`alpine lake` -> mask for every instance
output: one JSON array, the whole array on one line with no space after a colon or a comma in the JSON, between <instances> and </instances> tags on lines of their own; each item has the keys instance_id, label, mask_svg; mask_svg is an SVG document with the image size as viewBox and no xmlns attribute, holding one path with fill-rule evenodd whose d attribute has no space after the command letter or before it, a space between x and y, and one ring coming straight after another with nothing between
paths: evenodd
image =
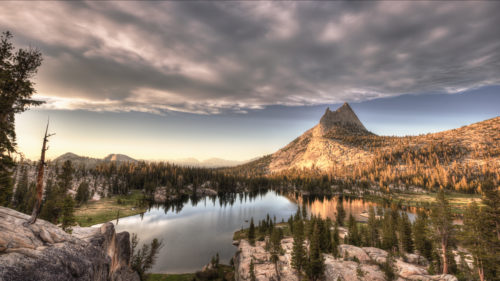
<instances>
[{"instance_id":1,"label":"alpine lake","mask_svg":"<svg viewBox=\"0 0 500 281\"><path fill-rule=\"evenodd\" d=\"M248 227L253 217L255 224L269 216L277 222L287 221L290 216L295 214L298 206L305 206L308 214L335 219L337 204L341 201L346 212L346 218L351 214L359 221L366 221L369 207L379 205L362 199L346 198L340 201L338 197L320 197L302 196L294 194L284 194L270 190L257 193L242 193L228 194L221 196L209 196L198 198L187 198L166 204L152 206L143 214L118 219L113 221L116 227L117 232L124 231L137 234L141 244L150 242L155 238L163 241L163 246L153 267L149 272L174 274L194 272L201 269L205 265L218 253L221 263L229 264L237 249L233 244L233 235L235 231ZM408 212L410 220L414 220L415 214Z\"/></svg>"}]
</instances>

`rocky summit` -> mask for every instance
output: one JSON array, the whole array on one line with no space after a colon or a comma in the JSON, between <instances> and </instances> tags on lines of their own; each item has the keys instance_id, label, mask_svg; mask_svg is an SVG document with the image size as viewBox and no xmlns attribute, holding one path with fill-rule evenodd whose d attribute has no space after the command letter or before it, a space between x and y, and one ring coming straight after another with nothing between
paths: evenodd
<instances>
[{"instance_id":1,"label":"rocky summit","mask_svg":"<svg viewBox=\"0 0 500 281\"><path fill-rule=\"evenodd\" d=\"M115 281L139 281L139 275L128 267L131 255L129 232L116 233L112 223L105 223L101 227L73 228L72 234L68 234L58 227L46 221L39 219L32 225L26 224L29 216L11 209L0 207L0 281L39 280L76 280Z\"/></svg>"},{"instance_id":2,"label":"rocky summit","mask_svg":"<svg viewBox=\"0 0 500 281\"><path fill-rule=\"evenodd\" d=\"M338 126L355 128L359 130L363 130L366 131L366 129L352 109L348 103L345 103L335 111L330 111L329 106L326 110L324 114L321 118L319 124L324 133L328 132L329 130Z\"/></svg>"}]
</instances>

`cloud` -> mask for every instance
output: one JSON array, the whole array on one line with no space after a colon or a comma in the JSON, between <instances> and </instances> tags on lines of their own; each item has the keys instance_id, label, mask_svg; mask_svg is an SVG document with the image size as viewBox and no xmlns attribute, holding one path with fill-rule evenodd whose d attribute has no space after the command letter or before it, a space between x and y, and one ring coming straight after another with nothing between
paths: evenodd
<instances>
[{"instance_id":1,"label":"cloud","mask_svg":"<svg viewBox=\"0 0 500 281\"><path fill-rule=\"evenodd\" d=\"M0 4L0 26L14 32L17 45L32 45L40 48L45 59L37 79L38 95L48 101L46 107L54 109L77 109L103 111L140 111L162 114L170 110L200 114L216 114L228 111L241 112L277 104L295 106L365 100L411 93L444 92L452 93L500 83L500 38L497 31L500 24L500 2L469 3L429 2L256 2L175 2L69 2L4 2Z\"/></svg>"}]
</instances>

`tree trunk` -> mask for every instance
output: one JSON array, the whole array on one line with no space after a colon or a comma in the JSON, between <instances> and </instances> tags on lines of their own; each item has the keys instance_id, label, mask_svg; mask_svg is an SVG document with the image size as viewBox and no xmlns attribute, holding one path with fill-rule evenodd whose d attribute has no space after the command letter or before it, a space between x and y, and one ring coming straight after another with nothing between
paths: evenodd
<instances>
[{"instance_id":1,"label":"tree trunk","mask_svg":"<svg viewBox=\"0 0 500 281\"><path fill-rule=\"evenodd\" d=\"M441 243L443 259L443 274L447 274L448 273L448 269L447 254L446 256L447 250L447 244L445 240L442 240Z\"/></svg>"},{"instance_id":2,"label":"tree trunk","mask_svg":"<svg viewBox=\"0 0 500 281\"><path fill-rule=\"evenodd\" d=\"M495 222L496 226L497 237L499 241L500 239L500 226L498 222L499 221Z\"/></svg>"},{"instance_id":3,"label":"tree trunk","mask_svg":"<svg viewBox=\"0 0 500 281\"><path fill-rule=\"evenodd\" d=\"M279 281L281 280L279 273L278 265L278 261L276 261L275 264L275 268L277 279Z\"/></svg>"},{"instance_id":4,"label":"tree trunk","mask_svg":"<svg viewBox=\"0 0 500 281\"><path fill-rule=\"evenodd\" d=\"M36 189L37 189L35 205L34 206L30 220L27 222L30 224L34 224L36 221L40 211L41 207L42 200L43 194L43 181L45 164L45 154L48 148L47 147L48 137L52 136L48 134L48 130L49 122L47 122L46 130L44 135L40 161L38 167L37 184Z\"/></svg>"},{"instance_id":5,"label":"tree trunk","mask_svg":"<svg viewBox=\"0 0 500 281\"><path fill-rule=\"evenodd\" d=\"M480 281L484 281L485 280L484 277L484 270L483 265L481 260L478 264L478 272L480 280Z\"/></svg>"}]
</instances>

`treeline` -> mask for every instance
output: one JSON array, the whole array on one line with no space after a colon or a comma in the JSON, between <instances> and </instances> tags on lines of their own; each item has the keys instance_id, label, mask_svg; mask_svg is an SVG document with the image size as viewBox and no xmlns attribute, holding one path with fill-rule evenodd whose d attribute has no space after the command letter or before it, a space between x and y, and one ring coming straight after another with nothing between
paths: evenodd
<instances>
[{"instance_id":1,"label":"treeline","mask_svg":"<svg viewBox=\"0 0 500 281\"><path fill-rule=\"evenodd\" d=\"M127 195L133 190L143 190L144 199L152 201L154 193L159 189L164 189L170 194L178 195L174 201L165 203L177 209L182 208L183 203L192 195L197 195L196 190L200 188L209 188L215 190L225 204L234 200L234 193L245 191L251 195L273 187L274 181L266 177L244 178L226 174L214 169L191 167L184 167L162 162L155 163L139 162L116 163L112 162L100 164L92 168L88 168L82 165L75 167L70 160L60 165L56 163L50 163L46 169L43 200L40 217L54 223L62 223L64 228L68 228L74 223L73 212L74 208L89 201L96 194L101 197L119 195ZM18 167L13 178L12 195L2 204L27 214L31 213L36 197L35 179L36 175L36 163L18 163ZM196 201L196 197L190 197Z\"/></svg>"},{"instance_id":2,"label":"treeline","mask_svg":"<svg viewBox=\"0 0 500 281\"><path fill-rule=\"evenodd\" d=\"M199 188L205 187L213 189L221 193L227 193L240 191L244 189L250 190L265 189L270 188L273 184L272 180L265 177L246 178L230 174L214 169L195 167L178 166L174 164L163 162L145 162L136 162L116 163L112 162L99 164L93 169L86 170L86 174L91 177L105 179L105 189L111 194L125 194L134 189L144 190L148 194L152 194L160 187L175 193L181 193L187 186L194 191Z\"/></svg>"}]
</instances>

